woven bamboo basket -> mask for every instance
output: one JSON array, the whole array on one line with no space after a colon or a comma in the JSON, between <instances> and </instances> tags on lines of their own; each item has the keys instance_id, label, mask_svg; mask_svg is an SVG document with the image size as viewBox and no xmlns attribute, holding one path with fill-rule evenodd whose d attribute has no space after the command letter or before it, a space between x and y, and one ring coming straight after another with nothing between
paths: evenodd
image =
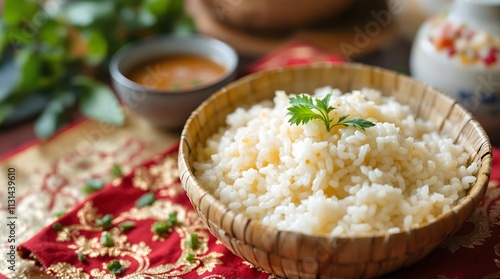
<instances>
[{"instance_id":1,"label":"woven bamboo basket","mask_svg":"<svg viewBox=\"0 0 500 279\"><path fill-rule=\"evenodd\" d=\"M324 64L281 69L254 74L241 79L220 90L196 109L186 123L182 133L179 155L179 169L182 183L194 207L213 235L235 254L266 271L289 278L369 278L378 276L412 264L424 257L455 232L471 214L481 201L487 188L492 162L490 142L482 127L465 109L450 98L433 88L418 82L409 77L385 70L356 64L330 65ZM312 92L315 88L326 85L336 87L344 92L366 87L378 89L385 95L393 95L401 103L409 105L417 116L435 123L442 134L448 135L465 148L473 160L481 164L476 183L468 190L466 198L448 212L438 217L434 221L400 233L362 237L322 237L280 230L263 225L259 220L253 220L232 211L206 191L193 174L192 164L196 154L195 146L199 143L204 143L206 139L224 125L226 115L244 104L250 104L273 97L276 89L291 92Z\"/></svg>"}]
</instances>

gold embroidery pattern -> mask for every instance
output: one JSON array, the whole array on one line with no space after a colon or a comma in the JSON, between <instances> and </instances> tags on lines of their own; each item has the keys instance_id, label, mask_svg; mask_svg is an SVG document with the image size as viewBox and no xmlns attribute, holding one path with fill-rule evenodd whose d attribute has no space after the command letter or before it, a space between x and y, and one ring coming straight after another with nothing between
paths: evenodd
<instances>
[{"instance_id":1,"label":"gold embroidery pattern","mask_svg":"<svg viewBox=\"0 0 500 279\"><path fill-rule=\"evenodd\" d=\"M140 167L135 170L133 179L132 180L132 185L137 188L147 191L155 191L164 188L169 188L173 185L179 185L178 181L179 177L177 166L177 154L175 153L169 156L159 163L149 167Z\"/></svg>"},{"instance_id":2,"label":"gold embroidery pattern","mask_svg":"<svg viewBox=\"0 0 500 279\"><path fill-rule=\"evenodd\" d=\"M114 241L114 247L105 247L100 244L100 236L87 238L82 232L99 232L103 230L96 223L97 219L102 217L91 201L87 202L77 213L79 223L66 226L58 233L56 241L63 242L70 242L67 248L81 253L90 258L94 258L106 256L115 257L131 269L132 264L123 258L133 260L136 264L132 273L119 278L175 278L194 271L200 276L208 272L213 272L214 268L224 263L219 259L224 255L218 252L209 252L208 243L210 239L210 234L197 214L183 206L164 199L160 199L150 206L140 208L134 207L120 214L113 219L113 224L117 225L124 221L157 220L166 220L171 212L177 212L177 224L171 233L178 233L180 240L179 245L181 252L179 257L172 262L152 267L148 257L152 250L145 242L131 243L126 234L120 231L116 226L108 230ZM178 184L178 175L167 175L163 173L177 173L174 169L177 155L168 157L149 168L139 168L136 173L137 177L133 179L134 186L144 190L152 190L167 191L170 187L175 188ZM69 278L90 278L88 274L83 273L82 269L66 263L52 265L49 269L54 275ZM104 263L102 268L95 268L90 271L90 275L94 278L115 279L115 275L108 273ZM194 249L190 248L187 240L192 233L197 233L200 244ZM159 238L151 231L151 241L163 241L164 239ZM211 274L204 278L225 278L221 275ZM186 259L189 253L195 254L194 260L190 262ZM167 187L167 182L172 184ZM148 189L143 187L148 184ZM84 275L88 277L76 277Z\"/></svg>"},{"instance_id":3,"label":"gold embroidery pattern","mask_svg":"<svg viewBox=\"0 0 500 279\"><path fill-rule=\"evenodd\" d=\"M57 274L58 277L62 279L86 279L90 278L90 276L84 272L82 268L77 268L72 265L68 263L65 263L61 262L48 267L47 269L49 272Z\"/></svg>"},{"instance_id":4,"label":"gold embroidery pattern","mask_svg":"<svg viewBox=\"0 0 500 279\"><path fill-rule=\"evenodd\" d=\"M465 221L474 223L474 227L473 231L465 235L456 235L451 238L443 244L453 253L459 250L460 247L469 248L474 248L475 246L479 246L483 244L486 238L491 237L491 232L489 221L487 216L483 215L476 211Z\"/></svg>"},{"instance_id":5,"label":"gold embroidery pattern","mask_svg":"<svg viewBox=\"0 0 500 279\"><path fill-rule=\"evenodd\" d=\"M443 245L449 249L453 253L457 251L462 247L467 248L473 248L482 245L486 239L492 236L493 227L500 224L498 219L500 212L500 200L497 199L500 197L500 189L498 186L498 181L491 181L489 185L487 194L482 201L482 202L476 210L466 221L466 223L473 223L474 229L469 233L465 235L456 235L447 240Z\"/></svg>"}]
</instances>

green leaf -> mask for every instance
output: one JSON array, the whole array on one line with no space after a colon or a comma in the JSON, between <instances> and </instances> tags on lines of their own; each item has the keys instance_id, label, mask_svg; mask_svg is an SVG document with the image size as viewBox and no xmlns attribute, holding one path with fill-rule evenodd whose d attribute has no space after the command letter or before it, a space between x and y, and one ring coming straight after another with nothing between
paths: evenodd
<instances>
[{"instance_id":1,"label":"green leaf","mask_svg":"<svg viewBox=\"0 0 500 279\"><path fill-rule=\"evenodd\" d=\"M314 105L313 100L309 95L305 94L301 94L299 95L294 97L290 97L289 100L291 106L292 106L304 105L314 109Z\"/></svg>"},{"instance_id":2,"label":"green leaf","mask_svg":"<svg viewBox=\"0 0 500 279\"><path fill-rule=\"evenodd\" d=\"M113 215L111 214L107 214L102 217L103 218L97 219L96 218L96 223L98 226L104 228L102 229L107 229L112 227Z\"/></svg>"},{"instance_id":3,"label":"green leaf","mask_svg":"<svg viewBox=\"0 0 500 279\"><path fill-rule=\"evenodd\" d=\"M39 86L39 89L49 88L53 88L57 86L67 86L67 81L65 75L67 70L66 65L69 62L65 59L68 57L66 51L63 47L57 46L49 47L41 53L40 57L41 61L40 70L40 74L38 82Z\"/></svg>"},{"instance_id":4,"label":"green leaf","mask_svg":"<svg viewBox=\"0 0 500 279\"><path fill-rule=\"evenodd\" d=\"M318 110L322 111L327 114L336 108L329 106L329 104L331 94L327 94L323 99L316 99L316 106Z\"/></svg>"},{"instance_id":5,"label":"green leaf","mask_svg":"<svg viewBox=\"0 0 500 279\"><path fill-rule=\"evenodd\" d=\"M4 22L5 21L0 21L0 59L3 55L3 53L7 44L8 40L7 39L6 32L6 28Z\"/></svg>"},{"instance_id":6,"label":"green leaf","mask_svg":"<svg viewBox=\"0 0 500 279\"><path fill-rule=\"evenodd\" d=\"M189 252L186 257L186 260L189 262L193 262L194 260L196 255L193 253Z\"/></svg>"},{"instance_id":7,"label":"green leaf","mask_svg":"<svg viewBox=\"0 0 500 279\"><path fill-rule=\"evenodd\" d=\"M323 122L327 131L330 132L333 127L340 125L358 128L364 130L375 125L375 124L365 119L358 118L347 121L345 121L349 115L342 115L335 124L331 125L334 118L330 118L329 113L337 108L329 105L329 102L331 97L331 93L326 95L323 99L316 99L315 101L309 96L305 94L298 95L298 96L289 98L290 106L287 115L290 115L289 123L297 125L306 124L314 119L318 119Z\"/></svg>"},{"instance_id":8,"label":"green leaf","mask_svg":"<svg viewBox=\"0 0 500 279\"><path fill-rule=\"evenodd\" d=\"M78 251L77 254L78 261L82 262L86 262L86 259L84 254L80 251Z\"/></svg>"},{"instance_id":9,"label":"green leaf","mask_svg":"<svg viewBox=\"0 0 500 279\"><path fill-rule=\"evenodd\" d=\"M188 35L192 34L196 32L196 26L194 20L190 17L184 16L174 23L173 33L177 35Z\"/></svg>"},{"instance_id":10,"label":"green leaf","mask_svg":"<svg viewBox=\"0 0 500 279\"><path fill-rule=\"evenodd\" d=\"M33 25L32 21L34 15L39 9L39 5L35 1L31 0L4 0L3 14L3 18L8 25L13 26L19 25L22 23L29 25L29 24Z\"/></svg>"},{"instance_id":11,"label":"green leaf","mask_svg":"<svg viewBox=\"0 0 500 279\"><path fill-rule=\"evenodd\" d=\"M115 243L113 237L106 231L101 234L100 242L102 246L107 247L113 247Z\"/></svg>"},{"instance_id":12,"label":"green leaf","mask_svg":"<svg viewBox=\"0 0 500 279\"><path fill-rule=\"evenodd\" d=\"M364 119L358 118L353 119L349 120L345 122L338 121L342 123L335 124L338 125L343 125L347 127L354 127L359 129L364 130L367 128L375 126L375 124L374 123Z\"/></svg>"},{"instance_id":13,"label":"green leaf","mask_svg":"<svg viewBox=\"0 0 500 279\"><path fill-rule=\"evenodd\" d=\"M63 10L63 14L67 21L77 26L85 27L90 25L94 23L98 20L107 18L113 16L114 8L113 1L69 1L65 6ZM107 26L108 28L111 26Z\"/></svg>"},{"instance_id":14,"label":"green leaf","mask_svg":"<svg viewBox=\"0 0 500 279\"><path fill-rule=\"evenodd\" d=\"M151 226L151 231L157 235L160 236L162 236L169 232L171 228L166 222L158 221Z\"/></svg>"},{"instance_id":15,"label":"green leaf","mask_svg":"<svg viewBox=\"0 0 500 279\"><path fill-rule=\"evenodd\" d=\"M135 227L135 223L130 221L126 221L126 222L121 223L119 226L120 231L125 232L126 232L134 228Z\"/></svg>"},{"instance_id":16,"label":"green leaf","mask_svg":"<svg viewBox=\"0 0 500 279\"><path fill-rule=\"evenodd\" d=\"M41 27L39 35L41 40L45 44L52 46L65 46L68 38L68 28L60 22L53 19L50 19Z\"/></svg>"},{"instance_id":17,"label":"green leaf","mask_svg":"<svg viewBox=\"0 0 500 279\"><path fill-rule=\"evenodd\" d=\"M86 62L90 65L97 65L103 61L106 57L108 50L108 45L106 39L101 32L97 31L92 31L87 35L88 43L88 55L86 58Z\"/></svg>"},{"instance_id":18,"label":"green leaf","mask_svg":"<svg viewBox=\"0 0 500 279\"><path fill-rule=\"evenodd\" d=\"M41 60L39 54L35 52L32 48L23 48L17 52L15 58L16 64L21 74L18 83L18 88L23 91L30 91L38 88L38 81L40 73L41 64Z\"/></svg>"},{"instance_id":19,"label":"green leaf","mask_svg":"<svg viewBox=\"0 0 500 279\"><path fill-rule=\"evenodd\" d=\"M156 201L154 194L155 193L146 193L137 199L135 203L137 207L143 207L151 205Z\"/></svg>"},{"instance_id":20,"label":"green leaf","mask_svg":"<svg viewBox=\"0 0 500 279\"><path fill-rule=\"evenodd\" d=\"M121 264L118 260L114 260L112 261L106 265L106 267L111 274L120 274L125 268L125 266Z\"/></svg>"},{"instance_id":21,"label":"green leaf","mask_svg":"<svg viewBox=\"0 0 500 279\"><path fill-rule=\"evenodd\" d=\"M122 171L119 165L114 163L112 172L113 176L118 178L122 176Z\"/></svg>"},{"instance_id":22,"label":"green leaf","mask_svg":"<svg viewBox=\"0 0 500 279\"><path fill-rule=\"evenodd\" d=\"M142 27L150 27L154 25L156 23L157 19L154 14L152 14L149 10L144 8L140 8L138 11L137 18L137 23Z\"/></svg>"},{"instance_id":23,"label":"green leaf","mask_svg":"<svg viewBox=\"0 0 500 279\"><path fill-rule=\"evenodd\" d=\"M57 222L52 225L52 229L58 232L63 230L63 228L62 224L61 224L58 222Z\"/></svg>"},{"instance_id":24,"label":"green leaf","mask_svg":"<svg viewBox=\"0 0 500 279\"><path fill-rule=\"evenodd\" d=\"M60 218L66 214L66 211L58 211L60 212L56 212L55 215L56 218Z\"/></svg>"},{"instance_id":25,"label":"green leaf","mask_svg":"<svg viewBox=\"0 0 500 279\"><path fill-rule=\"evenodd\" d=\"M7 103L1 103L0 106L0 123L2 123L10 114L14 112L15 108L15 106L11 104Z\"/></svg>"},{"instance_id":26,"label":"green leaf","mask_svg":"<svg viewBox=\"0 0 500 279\"><path fill-rule=\"evenodd\" d=\"M100 190L103 189L104 185L104 181L100 179L95 179L91 178L87 180L86 183L83 188L84 193L89 194Z\"/></svg>"},{"instance_id":27,"label":"green leaf","mask_svg":"<svg viewBox=\"0 0 500 279\"><path fill-rule=\"evenodd\" d=\"M321 116L319 115L315 112L306 104L298 104L300 105L293 106L288 108L288 112L287 115L290 115L289 123L297 125L302 124L306 124L312 120L315 119L321 119Z\"/></svg>"},{"instance_id":28,"label":"green leaf","mask_svg":"<svg viewBox=\"0 0 500 279\"><path fill-rule=\"evenodd\" d=\"M73 79L73 84L81 89L81 93L79 105L81 112L87 117L98 120L115 125L124 125L124 114L116 97L108 86L91 78L82 76L79 76Z\"/></svg>"},{"instance_id":29,"label":"green leaf","mask_svg":"<svg viewBox=\"0 0 500 279\"><path fill-rule=\"evenodd\" d=\"M170 213L168 218L166 222L170 227L171 225L171 227L176 225L177 223L177 212L174 212Z\"/></svg>"},{"instance_id":30,"label":"green leaf","mask_svg":"<svg viewBox=\"0 0 500 279\"><path fill-rule=\"evenodd\" d=\"M159 16L165 13L169 7L171 2L172 1L166 0L146 0L144 3L146 7L150 12L156 16Z\"/></svg>"},{"instance_id":31,"label":"green leaf","mask_svg":"<svg viewBox=\"0 0 500 279\"><path fill-rule=\"evenodd\" d=\"M195 233L191 233L188 239L188 246L192 249L196 249L198 247L199 243L199 239L197 234Z\"/></svg>"},{"instance_id":32,"label":"green leaf","mask_svg":"<svg viewBox=\"0 0 500 279\"><path fill-rule=\"evenodd\" d=\"M56 95L49 103L42 113L38 118L35 123L35 132L38 138L42 139L46 139L53 135L53 134L67 122L66 113L67 109L71 107L75 101L75 97L72 93L68 92L63 92L63 93Z\"/></svg>"}]
</instances>

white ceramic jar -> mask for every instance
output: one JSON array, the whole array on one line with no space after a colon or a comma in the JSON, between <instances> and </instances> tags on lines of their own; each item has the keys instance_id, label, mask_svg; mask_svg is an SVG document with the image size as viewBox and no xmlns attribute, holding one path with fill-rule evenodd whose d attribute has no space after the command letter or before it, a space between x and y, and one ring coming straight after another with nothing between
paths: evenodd
<instances>
[{"instance_id":1,"label":"white ceramic jar","mask_svg":"<svg viewBox=\"0 0 500 279\"><path fill-rule=\"evenodd\" d=\"M413 76L417 79L441 89L459 102L472 112L486 130L493 142L500 142L500 0L456 0L448 14L433 17L427 20L420 28L415 39L410 58L410 69Z\"/></svg>"}]
</instances>

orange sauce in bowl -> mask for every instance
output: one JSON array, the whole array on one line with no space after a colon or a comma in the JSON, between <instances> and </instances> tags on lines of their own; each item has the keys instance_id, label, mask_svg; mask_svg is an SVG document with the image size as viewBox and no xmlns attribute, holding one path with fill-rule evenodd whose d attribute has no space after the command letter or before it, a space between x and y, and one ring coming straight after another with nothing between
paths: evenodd
<instances>
[{"instance_id":1,"label":"orange sauce in bowl","mask_svg":"<svg viewBox=\"0 0 500 279\"><path fill-rule=\"evenodd\" d=\"M146 61L138 64L131 69L125 76L131 80L144 86L151 89L171 91L176 91L185 90L213 83L219 79L226 71L224 67L208 58L201 56L187 54L185 55L177 55L165 56L152 59Z\"/></svg>"}]
</instances>

